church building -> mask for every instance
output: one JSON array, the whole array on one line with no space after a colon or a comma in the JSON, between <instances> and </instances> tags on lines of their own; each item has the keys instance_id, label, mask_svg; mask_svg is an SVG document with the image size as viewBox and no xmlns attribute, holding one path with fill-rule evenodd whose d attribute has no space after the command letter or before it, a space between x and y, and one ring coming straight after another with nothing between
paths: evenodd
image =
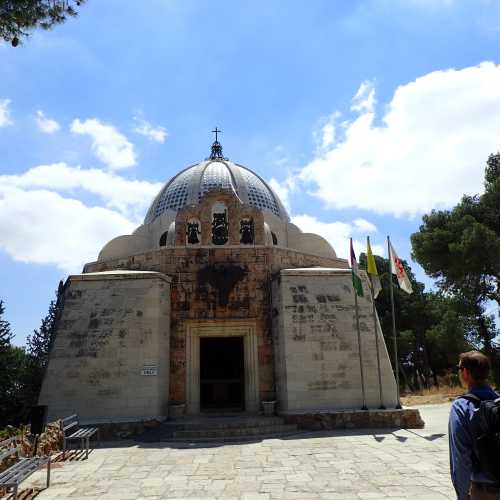
<instances>
[{"instance_id":1,"label":"church building","mask_svg":"<svg viewBox=\"0 0 500 500\"><path fill-rule=\"evenodd\" d=\"M337 257L331 245L320 235L304 233L291 222L284 205L268 184L257 173L224 157L217 136L207 159L182 170L165 184L150 206L143 223L130 235L117 236L103 247L96 261L86 264L81 274L69 276L60 294L61 310L40 397L40 404L48 405L49 420L76 413L86 422L122 422L217 413L259 414L265 402L275 401L278 414L369 408L395 408L397 402L396 384L378 319L372 315L372 299L367 279L363 274L364 297L358 297L359 331L357 327L354 292L348 261Z\"/></svg>"}]
</instances>

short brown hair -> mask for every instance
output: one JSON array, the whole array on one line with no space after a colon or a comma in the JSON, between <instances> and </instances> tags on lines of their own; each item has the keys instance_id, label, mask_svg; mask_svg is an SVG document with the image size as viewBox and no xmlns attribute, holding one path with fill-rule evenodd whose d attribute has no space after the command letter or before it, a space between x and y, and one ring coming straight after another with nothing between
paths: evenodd
<instances>
[{"instance_id":1,"label":"short brown hair","mask_svg":"<svg viewBox=\"0 0 500 500\"><path fill-rule=\"evenodd\" d=\"M460 357L460 367L467 368L473 378L475 382L484 382L488 378L491 366L490 360L487 356L482 353L478 351L471 351L460 354L459 359Z\"/></svg>"}]
</instances>

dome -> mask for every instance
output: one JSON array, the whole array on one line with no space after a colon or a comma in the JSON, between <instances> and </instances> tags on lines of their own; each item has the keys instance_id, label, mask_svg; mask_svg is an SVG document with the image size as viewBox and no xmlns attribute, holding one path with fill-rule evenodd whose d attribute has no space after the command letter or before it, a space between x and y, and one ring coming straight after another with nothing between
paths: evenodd
<instances>
[{"instance_id":1,"label":"dome","mask_svg":"<svg viewBox=\"0 0 500 500\"><path fill-rule=\"evenodd\" d=\"M151 222L168 210L176 211L187 205L197 204L204 194L213 189L232 189L243 203L247 203L261 210L269 212L285 221L289 221L289 217L282 203L267 183L255 173L246 167L232 162L222 156L222 149L217 141L212 145L212 154L208 159L185 169L168 181L158 194L148 211L144 221L145 225Z\"/></svg>"}]
</instances>

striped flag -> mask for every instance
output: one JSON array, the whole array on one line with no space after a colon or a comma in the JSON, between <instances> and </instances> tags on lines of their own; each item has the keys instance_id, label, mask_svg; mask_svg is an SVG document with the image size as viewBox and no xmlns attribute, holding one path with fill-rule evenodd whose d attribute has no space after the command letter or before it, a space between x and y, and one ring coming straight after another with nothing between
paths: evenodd
<instances>
[{"instance_id":1,"label":"striped flag","mask_svg":"<svg viewBox=\"0 0 500 500\"><path fill-rule=\"evenodd\" d=\"M352 238L350 238L350 259L351 263L352 277L353 287L357 295L363 297L363 292L362 281L359 275L358 265L356 259L353 247Z\"/></svg>"},{"instance_id":2,"label":"striped flag","mask_svg":"<svg viewBox=\"0 0 500 500\"><path fill-rule=\"evenodd\" d=\"M370 241L369 237L367 237L367 271L370 277L372 283L373 289L373 298L376 298L382 289L382 288L376 265L376 262L371 248Z\"/></svg>"}]
</instances>

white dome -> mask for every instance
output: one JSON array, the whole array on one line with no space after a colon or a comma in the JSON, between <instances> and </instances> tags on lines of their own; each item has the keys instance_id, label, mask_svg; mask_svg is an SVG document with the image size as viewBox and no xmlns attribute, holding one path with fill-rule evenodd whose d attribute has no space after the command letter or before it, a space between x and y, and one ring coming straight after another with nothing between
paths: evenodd
<instances>
[{"instance_id":1,"label":"white dome","mask_svg":"<svg viewBox=\"0 0 500 500\"><path fill-rule=\"evenodd\" d=\"M182 171L167 182L156 197L148 211L144 221L145 224L151 223L164 212L168 210L178 210L187 205L197 204L204 194L213 189L232 189L243 203L247 203L261 210L268 211L285 221L289 222L289 217L283 205L275 193L263 179L246 167L236 164L222 157L220 144L214 143L211 157Z\"/></svg>"},{"instance_id":2,"label":"white dome","mask_svg":"<svg viewBox=\"0 0 500 500\"><path fill-rule=\"evenodd\" d=\"M286 210L277 195L264 180L248 168L230 161L223 157L221 144L217 140L213 143L210 157L203 161L187 168L177 174L164 185L150 206L143 225L139 226L131 235L118 236L106 244L99 254L98 261L104 261L125 258L165 247L185 246L185 242L177 240L178 232L176 228L177 211L185 207L199 205L202 197L211 190L225 190L233 193L236 198L262 212L264 239L260 244L264 246L277 246L308 254L329 258L336 258L335 252L327 240L315 234L303 232L291 222Z\"/></svg>"}]
</instances>

